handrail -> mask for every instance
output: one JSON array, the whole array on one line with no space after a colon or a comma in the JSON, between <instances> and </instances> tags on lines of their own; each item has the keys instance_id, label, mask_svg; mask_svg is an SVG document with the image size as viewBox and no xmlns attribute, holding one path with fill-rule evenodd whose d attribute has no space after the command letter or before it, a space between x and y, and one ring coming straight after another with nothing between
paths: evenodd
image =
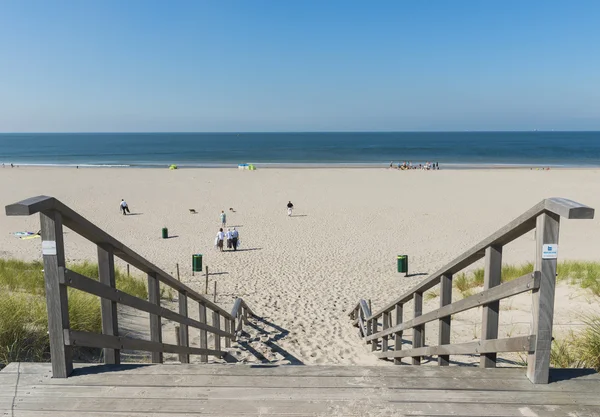
<instances>
[{"instance_id":1,"label":"handrail","mask_svg":"<svg viewBox=\"0 0 600 417\"><path fill-rule=\"evenodd\" d=\"M73 371L72 346L104 348L104 363L109 364L120 364L120 349L132 349L152 352L152 363L162 363L164 352L178 353L180 362L189 363L189 354L200 355L200 362L208 362L208 355L223 357L226 352L221 349L221 338L225 338L225 347L230 347L230 341L235 340L249 314L254 315L243 299L237 299L232 314L182 283L53 197L39 196L6 206L6 215L11 216L23 216L40 213L42 245L50 343L53 377L65 378ZM69 320L67 286L101 297L102 334L71 330ZM70 270L66 266L63 236L63 225L97 245L98 255L99 281L94 280ZM114 261L114 255L148 274L148 300L133 296L116 289ZM150 341L119 335L118 326L117 304L122 304L150 314ZM160 281L178 291L179 313L160 306ZM178 340L176 345L162 343L162 318L179 323ZM200 347L189 347L189 326L200 330ZM199 310L198 320L188 317L188 298L198 302ZM214 334L214 349L208 349L208 333ZM208 324L207 308L212 311L212 323ZM220 329L222 321L225 329ZM238 324L234 330L236 319Z\"/></svg>"},{"instance_id":2,"label":"handrail","mask_svg":"<svg viewBox=\"0 0 600 417\"><path fill-rule=\"evenodd\" d=\"M378 358L393 358L396 364L400 364L401 358L410 357L414 365L419 365L423 355L438 355L438 365L449 366L449 355L468 354L481 354L480 367L495 367L497 352L529 352L527 376L533 383L547 383L549 379L549 352L551 348L559 225L560 217L571 219L593 219L595 209L564 198L550 198L542 201L456 258L410 290L374 313L370 312L364 300L360 300L349 313L354 325L359 326L361 335ZM528 291L532 292L533 321L530 335L503 339L498 338L498 317L500 300ZM503 246L536 228L536 254L534 272L505 283L501 282ZM450 343L451 318L456 313L483 306L481 341L457 344ZM484 291L452 303L452 276L485 256ZM440 308L423 314L423 293L440 284ZM439 320L438 346L425 346L425 323ZM403 321L403 304L413 301L414 319ZM406 330L412 330L412 345L410 349L402 349L402 333ZM395 339L394 349L388 350L388 339ZM395 320L391 315L395 309ZM381 318L382 328L378 329Z\"/></svg>"},{"instance_id":3,"label":"handrail","mask_svg":"<svg viewBox=\"0 0 600 417\"><path fill-rule=\"evenodd\" d=\"M204 304L213 311L218 311L224 318L233 319L230 313L176 279L116 239L67 206L55 198L46 196L38 196L5 206L6 216L27 216L41 212L54 211L61 213L64 225L88 240L100 246L109 246L114 248L114 254L136 268L148 274L155 274L157 279L175 289L186 293L189 298Z\"/></svg>"}]
</instances>

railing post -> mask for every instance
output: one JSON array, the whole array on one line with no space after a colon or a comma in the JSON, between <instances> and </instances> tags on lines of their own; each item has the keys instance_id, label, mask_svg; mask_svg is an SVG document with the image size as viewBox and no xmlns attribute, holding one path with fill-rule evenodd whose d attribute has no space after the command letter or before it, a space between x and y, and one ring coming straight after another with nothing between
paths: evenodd
<instances>
[{"instance_id":1,"label":"railing post","mask_svg":"<svg viewBox=\"0 0 600 417\"><path fill-rule=\"evenodd\" d=\"M553 213L542 213L537 217L536 232L536 247L535 270L541 273L540 287L532 292L532 323L531 334L536 336L535 345L535 350L529 352L527 375L530 381L537 384L549 382L549 373L555 290L557 261L556 256L551 253L556 253L558 242L560 217ZM550 245L546 254L543 253L546 245Z\"/></svg>"},{"instance_id":2,"label":"railing post","mask_svg":"<svg viewBox=\"0 0 600 417\"><path fill-rule=\"evenodd\" d=\"M114 262L114 256L112 247L104 248L98 245L97 249L98 255L98 262L99 282L112 288L116 289ZM118 336L118 322L117 303L108 299L101 298L101 305L102 327L102 333L106 335ZM104 348L104 364L120 364L120 349Z\"/></svg>"},{"instance_id":3,"label":"railing post","mask_svg":"<svg viewBox=\"0 0 600 417\"><path fill-rule=\"evenodd\" d=\"M396 325L402 324L403 320L403 304L396 304ZM398 351L402 350L402 337L403 333L404 332L400 331L395 334L395 341L394 350ZM394 364L399 365L401 364L401 358L394 358Z\"/></svg>"},{"instance_id":4,"label":"railing post","mask_svg":"<svg viewBox=\"0 0 600 417\"><path fill-rule=\"evenodd\" d=\"M224 329L227 333L231 333L231 323L229 319L225 317L224 318ZM225 337L225 346L226 348L230 348L231 346L231 337L227 336L229 337Z\"/></svg>"},{"instance_id":5,"label":"railing post","mask_svg":"<svg viewBox=\"0 0 600 417\"><path fill-rule=\"evenodd\" d=\"M445 274L440 277L440 308L441 308L452 303L452 274ZM451 316L447 316L439 319L439 326L438 345L445 345L450 344L451 328ZM449 366L450 360L450 355L438 355L438 366Z\"/></svg>"},{"instance_id":6,"label":"railing post","mask_svg":"<svg viewBox=\"0 0 600 417\"><path fill-rule=\"evenodd\" d=\"M388 312L384 313L383 312L382 321L383 319L382 330L386 330L390 327L389 320L390 320L390 316ZM383 336L382 339L382 352L386 352L388 349L388 340L389 336Z\"/></svg>"},{"instance_id":7,"label":"railing post","mask_svg":"<svg viewBox=\"0 0 600 417\"><path fill-rule=\"evenodd\" d=\"M220 316L219 312L215 311L213 311L213 320L212 324L216 329L220 329ZM215 333L214 336L214 346L215 350L221 350L221 344L220 335L219 335Z\"/></svg>"},{"instance_id":8,"label":"railing post","mask_svg":"<svg viewBox=\"0 0 600 417\"><path fill-rule=\"evenodd\" d=\"M485 250L484 287L484 291L501 284L502 262L502 247L490 246ZM499 319L499 313L500 301L495 301L483 306L482 329L481 340L489 340L498 338ZM480 367L487 368L491 368L496 367L497 352L491 352L480 355Z\"/></svg>"},{"instance_id":9,"label":"railing post","mask_svg":"<svg viewBox=\"0 0 600 417\"><path fill-rule=\"evenodd\" d=\"M205 304L199 303L199 322L206 324L207 322L207 310ZM200 329L200 348L208 349L207 335L207 331ZM208 362L208 355L200 355L200 362Z\"/></svg>"},{"instance_id":10,"label":"railing post","mask_svg":"<svg viewBox=\"0 0 600 417\"><path fill-rule=\"evenodd\" d=\"M365 318L364 313L361 308L359 315L360 314L361 314L363 318L363 322L365 323L366 327L366 336L370 336L373 333L372 328L372 324L371 320L366 320L366 316ZM371 343L371 341L367 341L367 343Z\"/></svg>"},{"instance_id":11,"label":"railing post","mask_svg":"<svg viewBox=\"0 0 600 417\"><path fill-rule=\"evenodd\" d=\"M148 274L148 293L149 301L155 305L160 306L160 283L154 274ZM161 316L154 314L150 314L150 339L154 342L162 343L162 337ZM151 352L152 363L163 363L163 352Z\"/></svg>"},{"instance_id":12,"label":"railing post","mask_svg":"<svg viewBox=\"0 0 600 417\"><path fill-rule=\"evenodd\" d=\"M59 282L64 282L62 275L64 275L65 262L62 217L59 212L40 212L42 246L47 310L52 372L54 378L66 378L73 372L72 347L65 345L64 336L64 330L70 329L67 287Z\"/></svg>"},{"instance_id":13,"label":"railing post","mask_svg":"<svg viewBox=\"0 0 600 417\"><path fill-rule=\"evenodd\" d=\"M179 314L188 317L188 311L187 296L184 291L179 291L178 301L179 305ZM179 331L179 335L180 341L181 346L189 347L189 334L188 325L180 323ZM190 354L179 354L179 361L182 363L189 363Z\"/></svg>"},{"instance_id":14,"label":"railing post","mask_svg":"<svg viewBox=\"0 0 600 417\"><path fill-rule=\"evenodd\" d=\"M413 334L412 347L413 349L418 348L423 346L424 325L420 325L413 328ZM422 303L423 297L421 292L415 292L413 296L414 310L414 318L422 315ZM417 356L412 358L412 365L420 365L421 361L421 357Z\"/></svg>"},{"instance_id":15,"label":"railing post","mask_svg":"<svg viewBox=\"0 0 600 417\"><path fill-rule=\"evenodd\" d=\"M371 324L371 328L372 334L374 334L378 332L378 323L379 319L380 318L376 317L372 319ZM372 339L371 342L371 351L376 351L378 347L378 339Z\"/></svg>"}]
</instances>

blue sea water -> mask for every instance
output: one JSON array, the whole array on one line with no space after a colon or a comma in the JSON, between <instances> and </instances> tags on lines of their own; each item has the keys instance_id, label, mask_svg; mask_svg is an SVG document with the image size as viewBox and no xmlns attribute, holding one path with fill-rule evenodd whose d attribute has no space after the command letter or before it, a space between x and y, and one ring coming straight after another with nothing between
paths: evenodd
<instances>
[{"instance_id":1,"label":"blue sea water","mask_svg":"<svg viewBox=\"0 0 600 417\"><path fill-rule=\"evenodd\" d=\"M391 161L411 161L415 164L436 160L441 166L456 167L503 165L547 166L600 166L600 132L412 132L341 133L98 133L0 134L0 163L26 165L135 166L150 167L176 164L182 167L233 166L239 163L252 163L265 166L272 164L310 164L387 165Z\"/></svg>"}]
</instances>

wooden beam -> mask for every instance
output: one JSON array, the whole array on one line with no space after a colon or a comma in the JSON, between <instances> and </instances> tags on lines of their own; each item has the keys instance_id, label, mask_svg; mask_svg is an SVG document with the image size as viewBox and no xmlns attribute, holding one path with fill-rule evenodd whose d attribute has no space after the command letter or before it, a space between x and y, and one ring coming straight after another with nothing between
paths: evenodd
<instances>
[{"instance_id":1,"label":"wooden beam","mask_svg":"<svg viewBox=\"0 0 600 417\"><path fill-rule=\"evenodd\" d=\"M371 331L374 333L378 333L378 321L379 321L378 317L375 317L370 320L371 324ZM374 338L368 339L371 340L371 351L373 352L377 350L379 346L377 337Z\"/></svg>"},{"instance_id":2,"label":"wooden beam","mask_svg":"<svg viewBox=\"0 0 600 417\"><path fill-rule=\"evenodd\" d=\"M441 308L427 313L413 319L392 327L386 330L369 336L366 339L376 338L402 330L406 330L419 325L447 316L456 314L487 303L502 299L538 288L540 284L540 276L539 272L534 272L498 286L463 299Z\"/></svg>"},{"instance_id":3,"label":"wooden beam","mask_svg":"<svg viewBox=\"0 0 600 417\"><path fill-rule=\"evenodd\" d=\"M160 307L160 284L157 278L153 274L148 274L147 278L148 280L148 292L149 302L153 304L157 307ZM157 314L150 313L149 317L150 319L150 337L151 341L162 345L162 332L161 317ZM163 351L152 351L152 363L163 363Z\"/></svg>"},{"instance_id":4,"label":"wooden beam","mask_svg":"<svg viewBox=\"0 0 600 417\"><path fill-rule=\"evenodd\" d=\"M413 327L412 348L411 350L417 349L423 346L423 339L422 332L424 329L424 324ZM413 297L414 307L414 315L415 319L422 315L422 307L423 295L419 292L415 292ZM420 365L421 360L421 356L413 356L412 359L412 365Z\"/></svg>"},{"instance_id":5,"label":"wooden beam","mask_svg":"<svg viewBox=\"0 0 600 417\"><path fill-rule=\"evenodd\" d=\"M532 322L531 333L536 336L536 343L529 352L527 375L530 381L536 384L547 384L549 380L549 374L552 334L556 276L557 261L556 257L543 255L544 245L549 245L557 249L558 245L560 217L556 214L544 213L537 218L536 250L535 267L536 271L540 271L541 279L539 288L532 293Z\"/></svg>"},{"instance_id":6,"label":"wooden beam","mask_svg":"<svg viewBox=\"0 0 600 417\"><path fill-rule=\"evenodd\" d=\"M496 246L491 246L486 249L484 273L484 291L501 285L502 263L502 247ZM499 317L500 300L483 305L482 318L482 328L481 339L484 340L498 339ZM496 367L496 360L497 356L496 352L483 353L480 358L480 366L484 368L492 368Z\"/></svg>"},{"instance_id":7,"label":"wooden beam","mask_svg":"<svg viewBox=\"0 0 600 417\"><path fill-rule=\"evenodd\" d=\"M200 329L200 333L199 337L200 341L200 348L204 349L208 349L208 344L207 331L204 329ZM207 310L205 304L199 304L199 321L203 324L207 324ZM208 358L207 355L200 355L200 362L208 362Z\"/></svg>"},{"instance_id":8,"label":"wooden beam","mask_svg":"<svg viewBox=\"0 0 600 417\"><path fill-rule=\"evenodd\" d=\"M403 305L399 303L396 307L396 326L402 325L403 320ZM394 351L398 351L402 350L402 340L403 332L399 331L395 333L395 342ZM399 365L401 364L401 358L394 358L394 364Z\"/></svg>"},{"instance_id":9,"label":"wooden beam","mask_svg":"<svg viewBox=\"0 0 600 417\"><path fill-rule=\"evenodd\" d=\"M378 352L374 354L379 358L415 357L441 355L453 355L476 354L496 352L521 352L528 351L535 342L535 335L491 340L483 340L459 344L423 347L412 349L406 349L399 351Z\"/></svg>"},{"instance_id":10,"label":"wooden beam","mask_svg":"<svg viewBox=\"0 0 600 417\"><path fill-rule=\"evenodd\" d=\"M389 313L384 313L383 316L382 328L385 330L390 327L389 319L390 321ZM388 337L387 335L382 337L382 351L387 351L388 349L388 341L389 335Z\"/></svg>"},{"instance_id":11,"label":"wooden beam","mask_svg":"<svg viewBox=\"0 0 600 417\"><path fill-rule=\"evenodd\" d=\"M212 324L214 328L220 329L220 316L218 312L217 311L213 311L212 320L213 320ZM215 350L220 351L221 349L221 342L220 337L217 333L213 334L214 338L214 346Z\"/></svg>"},{"instance_id":12,"label":"wooden beam","mask_svg":"<svg viewBox=\"0 0 600 417\"><path fill-rule=\"evenodd\" d=\"M187 296L185 292L180 291L178 297L179 310L179 314L184 317L188 318L188 311ZM189 333L188 326L181 322L179 330L179 337L181 346L189 347ZM189 354L185 353L179 353L179 360L182 364L185 363L189 363Z\"/></svg>"},{"instance_id":13,"label":"wooden beam","mask_svg":"<svg viewBox=\"0 0 600 417\"><path fill-rule=\"evenodd\" d=\"M452 303L452 274L441 275L440 282L440 309ZM450 345L451 327L451 316L449 315L439 319L439 324L438 345ZM440 355L438 358L438 366L449 366L450 359L449 355Z\"/></svg>"},{"instance_id":14,"label":"wooden beam","mask_svg":"<svg viewBox=\"0 0 600 417\"><path fill-rule=\"evenodd\" d=\"M562 198L550 198L544 200L546 210L549 212L568 219L594 219L595 210L592 208L568 199Z\"/></svg>"},{"instance_id":15,"label":"wooden beam","mask_svg":"<svg viewBox=\"0 0 600 417\"><path fill-rule=\"evenodd\" d=\"M47 311L48 317L48 327L52 368L52 374L54 378L67 378L73 370L72 349L64 342L64 330L70 329L67 287L61 283L65 262L62 215L54 211L40 212L42 247Z\"/></svg>"},{"instance_id":16,"label":"wooden beam","mask_svg":"<svg viewBox=\"0 0 600 417\"><path fill-rule=\"evenodd\" d=\"M104 285L111 289L116 290L114 259L112 248L110 247L105 248L101 246L97 246L98 260L98 266L99 280L100 284ZM117 302L102 297L101 301L102 333L106 335L119 336L118 327ZM104 364L120 364L120 353L118 349L104 348Z\"/></svg>"}]
</instances>

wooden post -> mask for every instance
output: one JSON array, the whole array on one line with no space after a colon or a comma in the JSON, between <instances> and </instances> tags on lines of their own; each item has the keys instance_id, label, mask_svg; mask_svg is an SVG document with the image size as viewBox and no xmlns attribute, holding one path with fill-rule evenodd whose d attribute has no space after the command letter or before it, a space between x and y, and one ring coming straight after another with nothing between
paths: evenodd
<instances>
[{"instance_id":1,"label":"wooden post","mask_svg":"<svg viewBox=\"0 0 600 417\"><path fill-rule=\"evenodd\" d=\"M207 322L207 314L206 305L199 303L199 322L206 324ZM207 335L207 331L200 329L200 348L208 349ZM208 362L208 355L200 355L200 362Z\"/></svg>"},{"instance_id":2,"label":"wooden post","mask_svg":"<svg viewBox=\"0 0 600 417\"><path fill-rule=\"evenodd\" d=\"M452 274L447 274L440 277L440 308L452 303ZM439 319L439 327L438 344L443 345L450 344L451 324L451 315L443 318ZM450 356L448 355L438 355L438 366L449 366Z\"/></svg>"},{"instance_id":3,"label":"wooden post","mask_svg":"<svg viewBox=\"0 0 600 417\"><path fill-rule=\"evenodd\" d=\"M54 378L66 378L73 372L72 351L71 347L64 344L64 330L70 330L67 287L59 283L64 281L64 274L65 262L62 217L60 213L53 211L40 213L42 246L47 310L48 316L48 326L52 367L52 374Z\"/></svg>"},{"instance_id":4,"label":"wooden post","mask_svg":"<svg viewBox=\"0 0 600 417\"><path fill-rule=\"evenodd\" d=\"M175 331L176 345L178 345L179 346L181 342L180 331L180 326L175 326Z\"/></svg>"},{"instance_id":5,"label":"wooden post","mask_svg":"<svg viewBox=\"0 0 600 417\"><path fill-rule=\"evenodd\" d=\"M248 324L248 310L244 305L243 312L243 322L246 324Z\"/></svg>"},{"instance_id":6,"label":"wooden post","mask_svg":"<svg viewBox=\"0 0 600 417\"><path fill-rule=\"evenodd\" d=\"M371 299L368 300L369 311L371 312L373 311L372 308Z\"/></svg>"},{"instance_id":7,"label":"wooden post","mask_svg":"<svg viewBox=\"0 0 600 417\"><path fill-rule=\"evenodd\" d=\"M180 280L180 274L179 265L177 262L176 264L177 278L179 282Z\"/></svg>"},{"instance_id":8,"label":"wooden post","mask_svg":"<svg viewBox=\"0 0 600 417\"><path fill-rule=\"evenodd\" d=\"M420 325L413 328L413 332L412 349L424 346L423 345L423 331L424 325ZM423 298L422 293L415 292L413 297L414 307L414 319L422 314L422 304ZM420 365L421 361L421 357L412 357L412 365Z\"/></svg>"},{"instance_id":9,"label":"wooden post","mask_svg":"<svg viewBox=\"0 0 600 417\"><path fill-rule=\"evenodd\" d=\"M112 247L105 249L100 246L97 247L98 257L98 262L99 282L110 287L114 290L116 289L114 261L114 256ZM118 336L118 324L117 303L107 299L101 298L102 334L113 336ZM120 364L120 352L118 349L104 348L104 364Z\"/></svg>"},{"instance_id":10,"label":"wooden post","mask_svg":"<svg viewBox=\"0 0 600 417\"><path fill-rule=\"evenodd\" d=\"M373 333L372 328L372 324L371 320L366 320L366 318L361 308L359 313L362 317L364 322L366 322L366 336L370 336ZM367 341L367 343L371 343L371 341Z\"/></svg>"},{"instance_id":11,"label":"wooden post","mask_svg":"<svg viewBox=\"0 0 600 417\"><path fill-rule=\"evenodd\" d=\"M382 321L383 321L382 326L382 330L385 330L390 327L390 322L389 324L390 317L388 312L384 313L383 312ZM382 339L382 352L387 352L388 348L388 340L389 336L383 336Z\"/></svg>"},{"instance_id":12,"label":"wooden post","mask_svg":"<svg viewBox=\"0 0 600 417\"><path fill-rule=\"evenodd\" d=\"M160 306L160 281L152 274L148 274L148 293L149 301L155 305ZM150 339L154 342L162 343L162 337L161 316L154 314L149 314L150 318ZM163 363L163 352L151 352L152 363Z\"/></svg>"},{"instance_id":13,"label":"wooden post","mask_svg":"<svg viewBox=\"0 0 600 417\"><path fill-rule=\"evenodd\" d=\"M378 316L371 321L371 328L372 334L374 334L378 333ZM378 339L372 339L371 342L371 351L376 351L378 347Z\"/></svg>"},{"instance_id":14,"label":"wooden post","mask_svg":"<svg viewBox=\"0 0 600 417\"><path fill-rule=\"evenodd\" d=\"M226 332L231 333L231 323L229 319L225 318L224 319L224 328ZM227 348L231 347L231 337L225 337L225 347Z\"/></svg>"},{"instance_id":15,"label":"wooden post","mask_svg":"<svg viewBox=\"0 0 600 417\"><path fill-rule=\"evenodd\" d=\"M131 276L130 275L130 266L131 265L127 264L127 277Z\"/></svg>"},{"instance_id":16,"label":"wooden post","mask_svg":"<svg viewBox=\"0 0 600 417\"><path fill-rule=\"evenodd\" d=\"M403 304L396 304L396 325L403 323ZM401 331L396 333L395 334L395 344L394 349L399 352L402 348L402 340L403 332ZM399 365L401 364L401 358L394 358L394 364Z\"/></svg>"},{"instance_id":17,"label":"wooden post","mask_svg":"<svg viewBox=\"0 0 600 417\"><path fill-rule=\"evenodd\" d=\"M544 245L549 245L553 248L549 252L557 249L558 243L560 217L553 213L543 213L537 217L536 231L537 231L535 270L541 273L540 287L532 292L532 323L531 334L536 336L534 350L529 353L527 375L530 381L536 384L545 384L549 382L549 373L555 291L557 259L551 254L543 255Z\"/></svg>"},{"instance_id":18,"label":"wooden post","mask_svg":"<svg viewBox=\"0 0 600 417\"><path fill-rule=\"evenodd\" d=\"M486 248L485 255L484 282L484 291L501 284L502 262L502 247L491 246ZM481 340L489 340L498 338L499 319L499 313L500 301L495 301L483 306L482 327ZM491 352L480 355L480 367L487 368L492 368L496 367L497 352Z\"/></svg>"},{"instance_id":19,"label":"wooden post","mask_svg":"<svg viewBox=\"0 0 600 417\"><path fill-rule=\"evenodd\" d=\"M217 282L215 279L214 284L214 291L213 302L216 303L217 299Z\"/></svg>"},{"instance_id":20,"label":"wooden post","mask_svg":"<svg viewBox=\"0 0 600 417\"><path fill-rule=\"evenodd\" d=\"M188 311L187 296L184 291L179 291L179 314L188 317ZM180 323L180 328L179 330L181 346L189 347L189 334L188 325ZM189 363L190 358L189 354L179 354L179 359L181 363Z\"/></svg>"},{"instance_id":21,"label":"wooden post","mask_svg":"<svg viewBox=\"0 0 600 417\"><path fill-rule=\"evenodd\" d=\"M214 311L213 312L213 320L212 324L214 328L220 329L220 316L218 312ZM214 334L214 349L217 350L221 350L221 342L220 337L218 334Z\"/></svg>"},{"instance_id":22,"label":"wooden post","mask_svg":"<svg viewBox=\"0 0 600 417\"><path fill-rule=\"evenodd\" d=\"M208 270L208 266L206 266L205 269L205 294L208 294L208 277L209 275Z\"/></svg>"}]
</instances>

